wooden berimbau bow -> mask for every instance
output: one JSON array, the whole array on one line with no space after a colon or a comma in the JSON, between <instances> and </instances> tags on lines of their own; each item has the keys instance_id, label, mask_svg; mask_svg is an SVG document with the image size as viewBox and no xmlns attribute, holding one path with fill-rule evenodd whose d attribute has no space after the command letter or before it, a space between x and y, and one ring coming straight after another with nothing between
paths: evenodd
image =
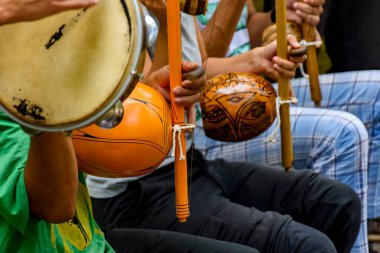
<instances>
[{"instance_id":1,"label":"wooden berimbau bow","mask_svg":"<svg viewBox=\"0 0 380 253\"><path fill-rule=\"evenodd\" d=\"M321 103L322 97L319 80L319 72L316 48L315 46L308 46L307 49L307 58L306 60L307 72L309 76L311 99L313 100L316 107L320 107ZM316 38L315 35L315 27L309 23L303 22L302 25L302 29L303 37L306 42L314 42Z\"/></svg>"},{"instance_id":2,"label":"wooden berimbau bow","mask_svg":"<svg viewBox=\"0 0 380 253\"><path fill-rule=\"evenodd\" d=\"M167 3L168 39L168 44L170 76L170 85L171 95L172 117L174 126L180 126L185 124L185 120L184 107L177 105L174 101L173 89L176 87L181 85L182 81L182 73L181 69L182 59L181 33L180 20L180 0L168 0ZM188 194L187 177L186 146L186 140L185 135L182 131L176 132L176 140L180 134L180 141L175 141L175 167L175 180L176 202L176 215L180 222L185 222L189 215ZM185 157L184 159L180 159L181 150Z\"/></svg>"},{"instance_id":3,"label":"wooden berimbau bow","mask_svg":"<svg viewBox=\"0 0 380 253\"><path fill-rule=\"evenodd\" d=\"M282 157L282 164L286 171L290 170L292 166L293 162L293 152L291 132L290 119L290 103L282 103L280 107L281 129L281 135ZM276 0L276 19L277 41L277 54L280 58L284 59L288 58L287 28L286 9L286 0ZM280 75L278 78L278 91L281 101L289 101L289 80Z\"/></svg>"}]
</instances>

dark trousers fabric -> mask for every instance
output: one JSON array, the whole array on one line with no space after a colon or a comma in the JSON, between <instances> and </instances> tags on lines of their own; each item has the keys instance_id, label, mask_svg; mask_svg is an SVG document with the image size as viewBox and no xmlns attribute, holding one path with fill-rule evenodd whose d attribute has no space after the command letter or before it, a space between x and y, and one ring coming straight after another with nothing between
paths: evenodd
<instances>
[{"instance_id":1,"label":"dark trousers fabric","mask_svg":"<svg viewBox=\"0 0 380 253\"><path fill-rule=\"evenodd\" d=\"M331 72L338 72L358 70L380 69L380 35L379 30L380 21L379 19L380 1L376 0L362 0L364 1L350 0L339 1L333 0L327 0L325 6L325 10L321 18L319 29L325 37L326 50L331 59L332 67Z\"/></svg>"},{"instance_id":2,"label":"dark trousers fabric","mask_svg":"<svg viewBox=\"0 0 380 253\"><path fill-rule=\"evenodd\" d=\"M116 252L121 253L202 253L258 253L258 251L252 248L243 245L216 240L198 236L168 231L164 231L140 229L135 229L115 228L107 232L107 241L112 245Z\"/></svg>"},{"instance_id":3,"label":"dark trousers fabric","mask_svg":"<svg viewBox=\"0 0 380 253\"><path fill-rule=\"evenodd\" d=\"M125 192L109 199L92 199L94 215L99 224L106 232L114 228L142 228L174 231L242 244L255 248L261 252L327 252L349 252L357 236L360 222L360 201L354 192L347 186L307 170L286 172L281 168L274 168L247 163L228 162L223 160L205 161L200 153L194 152L193 160L188 153L189 166L190 216L186 223L179 223L175 216L174 170L172 165L161 168L148 176L129 184Z\"/></svg>"}]
</instances>

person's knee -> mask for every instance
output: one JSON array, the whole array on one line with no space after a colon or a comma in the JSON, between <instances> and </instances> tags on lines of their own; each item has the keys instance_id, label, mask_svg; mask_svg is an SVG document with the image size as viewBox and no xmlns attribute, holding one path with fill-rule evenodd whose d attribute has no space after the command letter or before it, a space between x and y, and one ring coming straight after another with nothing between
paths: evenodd
<instances>
[{"instance_id":1,"label":"person's knee","mask_svg":"<svg viewBox=\"0 0 380 253\"><path fill-rule=\"evenodd\" d=\"M367 129L361 120L354 115L349 113L340 111L339 116L341 119L343 125L344 123L344 127L342 131L340 136L335 140L339 141L343 141L347 142L352 145L347 145L350 146L356 146L363 145L368 146L369 138L368 132Z\"/></svg>"},{"instance_id":2,"label":"person's knee","mask_svg":"<svg viewBox=\"0 0 380 253\"><path fill-rule=\"evenodd\" d=\"M311 253L335 253L336 249L332 241L323 233L311 227L307 226L303 224L293 221L289 223L287 230L287 238L289 250L286 252L297 253L302 253L306 252ZM279 251L277 252L281 252L280 248Z\"/></svg>"},{"instance_id":3,"label":"person's knee","mask_svg":"<svg viewBox=\"0 0 380 253\"><path fill-rule=\"evenodd\" d=\"M338 188L336 194L339 194L342 204L342 210L347 214L348 218L347 222L351 224L349 225L354 228L358 231L360 226L361 220L361 212L362 208L361 206L362 204L360 199L356 192L349 187L345 185L342 184L342 186Z\"/></svg>"}]
</instances>

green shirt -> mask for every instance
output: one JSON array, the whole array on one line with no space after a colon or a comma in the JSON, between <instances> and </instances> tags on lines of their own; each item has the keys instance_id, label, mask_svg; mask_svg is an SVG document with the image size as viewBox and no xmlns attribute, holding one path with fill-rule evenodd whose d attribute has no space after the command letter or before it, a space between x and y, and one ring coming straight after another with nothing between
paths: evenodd
<instances>
[{"instance_id":1,"label":"green shirt","mask_svg":"<svg viewBox=\"0 0 380 253\"><path fill-rule=\"evenodd\" d=\"M27 158L30 142L30 138L25 134L17 123L13 122L10 118L0 111L0 224L0 252L39 252L43 253L58 252L114 252L106 241L103 234L95 222L93 218L90 200L83 174L79 172L79 181L77 197L76 213L74 218L70 221L60 224L51 224L35 217L29 212L29 206L27 193L24 178L24 168Z\"/></svg>"}]
</instances>

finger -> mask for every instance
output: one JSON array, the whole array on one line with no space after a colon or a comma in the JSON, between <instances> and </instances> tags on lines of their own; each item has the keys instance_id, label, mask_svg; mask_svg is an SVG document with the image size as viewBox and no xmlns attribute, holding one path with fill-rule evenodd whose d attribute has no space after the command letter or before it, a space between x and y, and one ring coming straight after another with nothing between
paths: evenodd
<instances>
[{"instance_id":1,"label":"finger","mask_svg":"<svg viewBox=\"0 0 380 253\"><path fill-rule=\"evenodd\" d=\"M182 64L182 72L185 73L189 72L196 69L198 66L199 65L195 62L184 61Z\"/></svg>"},{"instance_id":2,"label":"finger","mask_svg":"<svg viewBox=\"0 0 380 253\"><path fill-rule=\"evenodd\" d=\"M175 97L174 100L177 104L185 106L185 107L197 102L199 98L199 93L196 94L196 95L181 97Z\"/></svg>"},{"instance_id":3,"label":"finger","mask_svg":"<svg viewBox=\"0 0 380 253\"><path fill-rule=\"evenodd\" d=\"M279 73L277 74L282 76L282 77L290 79L294 77L295 75L295 68L294 70L290 70L282 68L279 65L275 64L273 65L274 69Z\"/></svg>"},{"instance_id":4,"label":"finger","mask_svg":"<svg viewBox=\"0 0 380 253\"><path fill-rule=\"evenodd\" d=\"M288 34L287 37L287 41L289 45L293 48L300 48L301 46L297 40L297 38L293 35L292 34Z\"/></svg>"},{"instance_id":5,"label":"finger","mask_svg":"<svg viewBox=\"0 0 380 253\"><path fill-rule=\"evenodd\" d=\"M303 0L303 2L314 6L323 6L325 4L325 0Z\"/></svg>"},{"instance_id":6,"label":"finger","mask_svg":"<svg viewBox=\"0 0 380 253\"><path fill-rule=\"evenodd\" d=\"M292 21L299 25L303 24L302 23L302 18L299 16L293 11L287 11L287 19L288 21Z\"/></svg>"},{"instance_id":7,"label":"finger","mask_svg":"<svg viewBox=\"0 0 380 253\"><path fill-rule=\"evenodd\" d=\"M188 89L194 90L198 90L197 91L201 89L204 85L204 81L203 79L199 79L201 80L193 81L186 80L182 82L181 87Z\"/></svg>"},{"instance_id":8,"label":"finger","mask_svg":"<svg viewBox=\"0 0 380 253\"><path fill-rule=\"evenodd\" d=\"M72 9L76 9L88 7L92 6L96 4L97 4L98 0L57 0L53 0L52 2L52 6L57 8L58 9L62 10L67 9L67 10Z\"/></svg>"},{"instance_id":9,"label":"finger","mask_svg":"<svg viewBox=\"0 0 380 253\"><path fill-rule=\"evenodd\" d=\"M277 56L276 56L274 57L273 58L273 62L280 67L286 70L295 70L297 67L299 65L291 61L283 59Z\"/></svg>"},{"instance_id":10,"label":"finger","mask_svg":"<svg viewBox=\"0 0 380 253\"><path fill-rule=\"evenodd\" d=\"M278 78L278 72L273 68L268 68L263 71L265 75L266 76L270 79L276 81Z\"/></svg>"},{"instance_id":11,"label":"finger","mask_svg":"<svg viewBox=\"0 0 380 253\"><path fill-rule=\"evenodd\" d=\"M323 11L323 7L321 6L312 6L312 5L300 2L295 2L293 6L295 10L298 10L306 14L320 15Z\"/></svg>"},{"instance_id":12,"label":"finger","mask_svg":"<svg viewBox=\"0 0 380 253\"><path fill-rule=\"evenodd\" d=\"M300 16L301 16L302 20L306 22L307 23L311 24L315 26L319 24L320 20L320 19L319 15L307 14L298 10L296 10L296 14Z\"/></svg>"},{"instance_id":13,"label":"finger","mask_svg":"<svg viewBox=\"0 0 380 253\"><path fill-rule=\"evenodd\" d=\"M266 76L272 80L277 80L277 72L273 67L273 62L271 61L266 60L262 62L260 72L264 74Z\"/></svg>"},{"instance_id":14,"label":"finger","mask_svg":"<svg viewBox=\"0 0 380 253\"><path fill-rule=\"evenodd\" d=\"M277 40L275 40L271 42L263 47L259 47L257 48L261 50L260 51L262 55L265 59L269 59L276 54L277 50Z\"/></svg>"},{"instance_id":15,"label":"finger","mask_svg":"<svg viewBox=\"0 0 380 253\"><path fill-rule=\"evenodd\" d=\"M303 63L306 59L306 54L301 55L297 56L289 55L289 61L290 61L296 64L297 66L299 63Z\"/></svg>"},{"instance_id":16,"label":"finger","mask_svg":"<svg viewBox=\"0 0 380 253\"><path fill-rule=\"evenodd\" d=\"M173 89L173 93L175 97L187 96L191 96L196 94L199 93L199 90L194 90L188 89L181 87L176 87Z\"/></svg>"}]
</instances>

